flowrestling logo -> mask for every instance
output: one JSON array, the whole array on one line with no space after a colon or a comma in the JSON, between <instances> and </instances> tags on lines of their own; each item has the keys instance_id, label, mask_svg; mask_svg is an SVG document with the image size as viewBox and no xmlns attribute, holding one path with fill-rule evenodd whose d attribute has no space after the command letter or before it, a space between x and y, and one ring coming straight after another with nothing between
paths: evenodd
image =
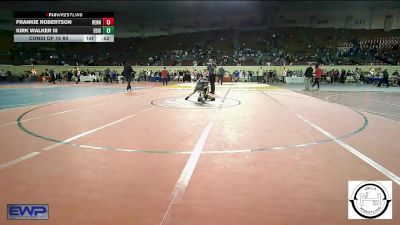
<instances>
[{"instance_id":1,"label":"flowrestling logo","mask_svg":"<svg viewBox=\"0 0 400 225\"><path fill-rule=\"evenodd\" d=\"M348 219L392 219L392 181L348 181Z\"/></svg>"},{"instance_id":2,"label":"flowrestling logo","mask_svg":"<svg viewBox=\"0 0 400 225\"><path fill-rule=\"evenodd\" d=\"M7 219L10 220L48 220L49 216L49 209L48 204L8 204L7 207Z\"/></svg>"}]
</instances>

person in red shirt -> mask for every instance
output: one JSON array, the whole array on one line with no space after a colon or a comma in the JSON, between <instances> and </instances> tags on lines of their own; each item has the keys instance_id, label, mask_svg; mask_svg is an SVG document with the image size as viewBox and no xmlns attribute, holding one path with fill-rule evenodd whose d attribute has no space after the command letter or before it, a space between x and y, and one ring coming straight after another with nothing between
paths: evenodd
<instances>
[{"instance_id":1,"label":"person in red shirt","mask_svg":"<svg viewBox=\"0 0 400 225\"><path fill-rule=\"evenodd\" d=\"M322 76L322 72L323 72L321 68L320 69L318 63L315 67L315 75L314 82L312 86L312 89L316 84L318 88L316 89L319 90L320 86L320 81Z\"/></svg>"},{"instance_id":2,"label":"person in red shirt","mask_svg":"<svg viewBox=\"0 0 400 225\"><path fill-rule=\"evenodd\" d=\"M165 66L163 70L162 70L161 74L163 85L168 85L168 78L167 80L168 76L168 71L167 71Z\"/></svg>"}]
</instances>

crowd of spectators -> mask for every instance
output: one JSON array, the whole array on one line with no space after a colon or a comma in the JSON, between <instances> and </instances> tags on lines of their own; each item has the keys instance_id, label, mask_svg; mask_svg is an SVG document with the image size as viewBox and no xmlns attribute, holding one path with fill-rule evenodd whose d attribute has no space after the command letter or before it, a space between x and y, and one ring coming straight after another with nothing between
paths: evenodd
<instances>
[{"instance_id":1,"label":"crowd of spectators","mask_svg":"<svg viewBox=\"0 0 400 225\"><path fill-rule=\"evenodd\" d=\"M31 81L50 82L54 83L59 82L74 82L76 83L89 81L90 82L119 83L125 83L125 78L115 70L111 70L108 68L103 71L97 70L81 69L77 67L70 69L59 71L55 69L46 69L38 75L34 66L31 70L15 76L9 71L0 71L0 81ZM278 72L275 68L269 69L262 67L250 70L236 70L231 73L225 70L224 76L230 81L235 82L253 82L274 84L272 83L286 82L286 77L304 77L305 73L302 69L293 70L290 66ZM369 84L376 84L383 79L383 69L380 67L372 67L368 70L362 70L360 67L353 70L337 69L324 69L322 66L322 71L321 83L343 84L346 83ZM194 82L208 74L207 70L196 69L194 66L191 70L174 69L168 67L168 81L179 82ZM134 71L133 80L137 82L160 82L162 70L143 69L139 71ZM388 78L391 86L400 86L400 75L396 69ZM218 66L218 69L225 68L222 66Z\"/></svg>"},{"instance_id":2,"label":"crowd of spectators","mask_svg":"<svg viewBox=\"0 0 400 225\"><path fill-rule=\"evenodd\" d=\"M103 65L114 66L121 65L127 60L131 61L133 65L148 66L203 65L211 58L215 60L218 65L303 65L313 61L327 65L398 65L400 60L399 46L400 38L396 32L385 32L381 30L347 30L299 28L275 28L265 31L236 31L232 30L208 31L141 38L116 38L114 43L51 43L44 45L40 43L30 43L29 46L23 43L14 43L7 53L9 56L8 60L4 56L0 58L2 64L29 65Z\"/></svg>"}]
</instances>

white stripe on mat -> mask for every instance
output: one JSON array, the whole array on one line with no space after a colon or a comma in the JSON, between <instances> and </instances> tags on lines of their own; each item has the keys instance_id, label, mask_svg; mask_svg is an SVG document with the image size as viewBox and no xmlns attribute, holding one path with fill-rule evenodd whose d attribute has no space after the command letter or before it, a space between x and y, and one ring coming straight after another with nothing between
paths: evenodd
<instances>
[{"instance_id":1,"label":"white stripe on mat","mask_svg":"<svg viewBox=\"0 0 400 225\"><path fill-rule=\"evenodd\" d=\"M51 145L42 149L44 151L46 151L54 148L63 144L66 144L77 139L105 128L113 125L119 123L136 116L140 114L155 108L155 106L152 107L139 112L125 117L110 123L94 129L87 131L72 137L62 141L62 142Z\"/></svg>"},{"instance_id":2,"label":"white stripe on mat","mask_svg":"<svg viewBox=\"0 0 400 225\"><path fill-rule=\"evenodd\" d=\"M3 169L18 163L25 160L33 157L40 154L40 152L34 152L30 153L26 155L22 156L18 158L8 162L0 165L0 169Z\"/></svg>"},{"instance_id":3,"label":"white stripe on mat","mask_svg":"<svg viewBox=\"0 0 400 225\"><path fill-rule=\"evenodd\" d=\"M399 185L400 185L400 177L395 174L384 167L359 151L346 143L340 140L336 137L325 130L309 121L303 117L299 115L296 115L300 118L305 122L326 136L332 139L338 144L351 153L380 172L393 181Z\"/></svg>"},{"instance_id":4,"label":"white stripe on mat","mask_svg":"<svg viewBox=\"0 0 400 225\"><path fill-rule=\"evenodd\" d=\"M180 176L173 190L172 195L172 199L169 204L167 209L160 223L162 225L168 221L170 214L170 210L173 205L182 198L196 166L203 149L206 141L216 121L218 114L220 111L226 97L230 90L229 88L223 100L220 105L215 112L212 118L203 131L194 148L183 170L182 171Z\"/></svg>"},{"instance_id":5,"label":"white stripe on mat","mask_svg":"<svg viewBox=\"0 0 400 225\"><path fill-rule=\"evenodd\" d=\"M43 151L47 151L55 148L63 144L66 144L72 141L97 131L121 122L136 116L150 110L155 108L157 106L153 106L153 107L148 108L139 112L125 117L116 121L107 124L97 128L87 131L64 140L62 142L53 144L42 149L40 150ZM17 163L33 157L41 153L39 152L33 152L26 155L0 165L0 169L3 169L13 165Z\"/></svg>"}]
</instances>

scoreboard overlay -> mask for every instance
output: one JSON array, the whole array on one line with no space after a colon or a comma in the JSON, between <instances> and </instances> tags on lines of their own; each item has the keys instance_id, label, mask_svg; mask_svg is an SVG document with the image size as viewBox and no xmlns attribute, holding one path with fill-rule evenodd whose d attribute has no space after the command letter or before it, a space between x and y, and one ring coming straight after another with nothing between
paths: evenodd
<instances>
[{"instance_id":1,"label":"scoreboard overlay","mask_svg":"<svg viewBox=\"0 0 400 225\"><path fill-rule=\"evenodd\" d=\"M114 28L115 20L113 12L14 12L14 42L114 42Z\"/></svg>"}]
</instances>

